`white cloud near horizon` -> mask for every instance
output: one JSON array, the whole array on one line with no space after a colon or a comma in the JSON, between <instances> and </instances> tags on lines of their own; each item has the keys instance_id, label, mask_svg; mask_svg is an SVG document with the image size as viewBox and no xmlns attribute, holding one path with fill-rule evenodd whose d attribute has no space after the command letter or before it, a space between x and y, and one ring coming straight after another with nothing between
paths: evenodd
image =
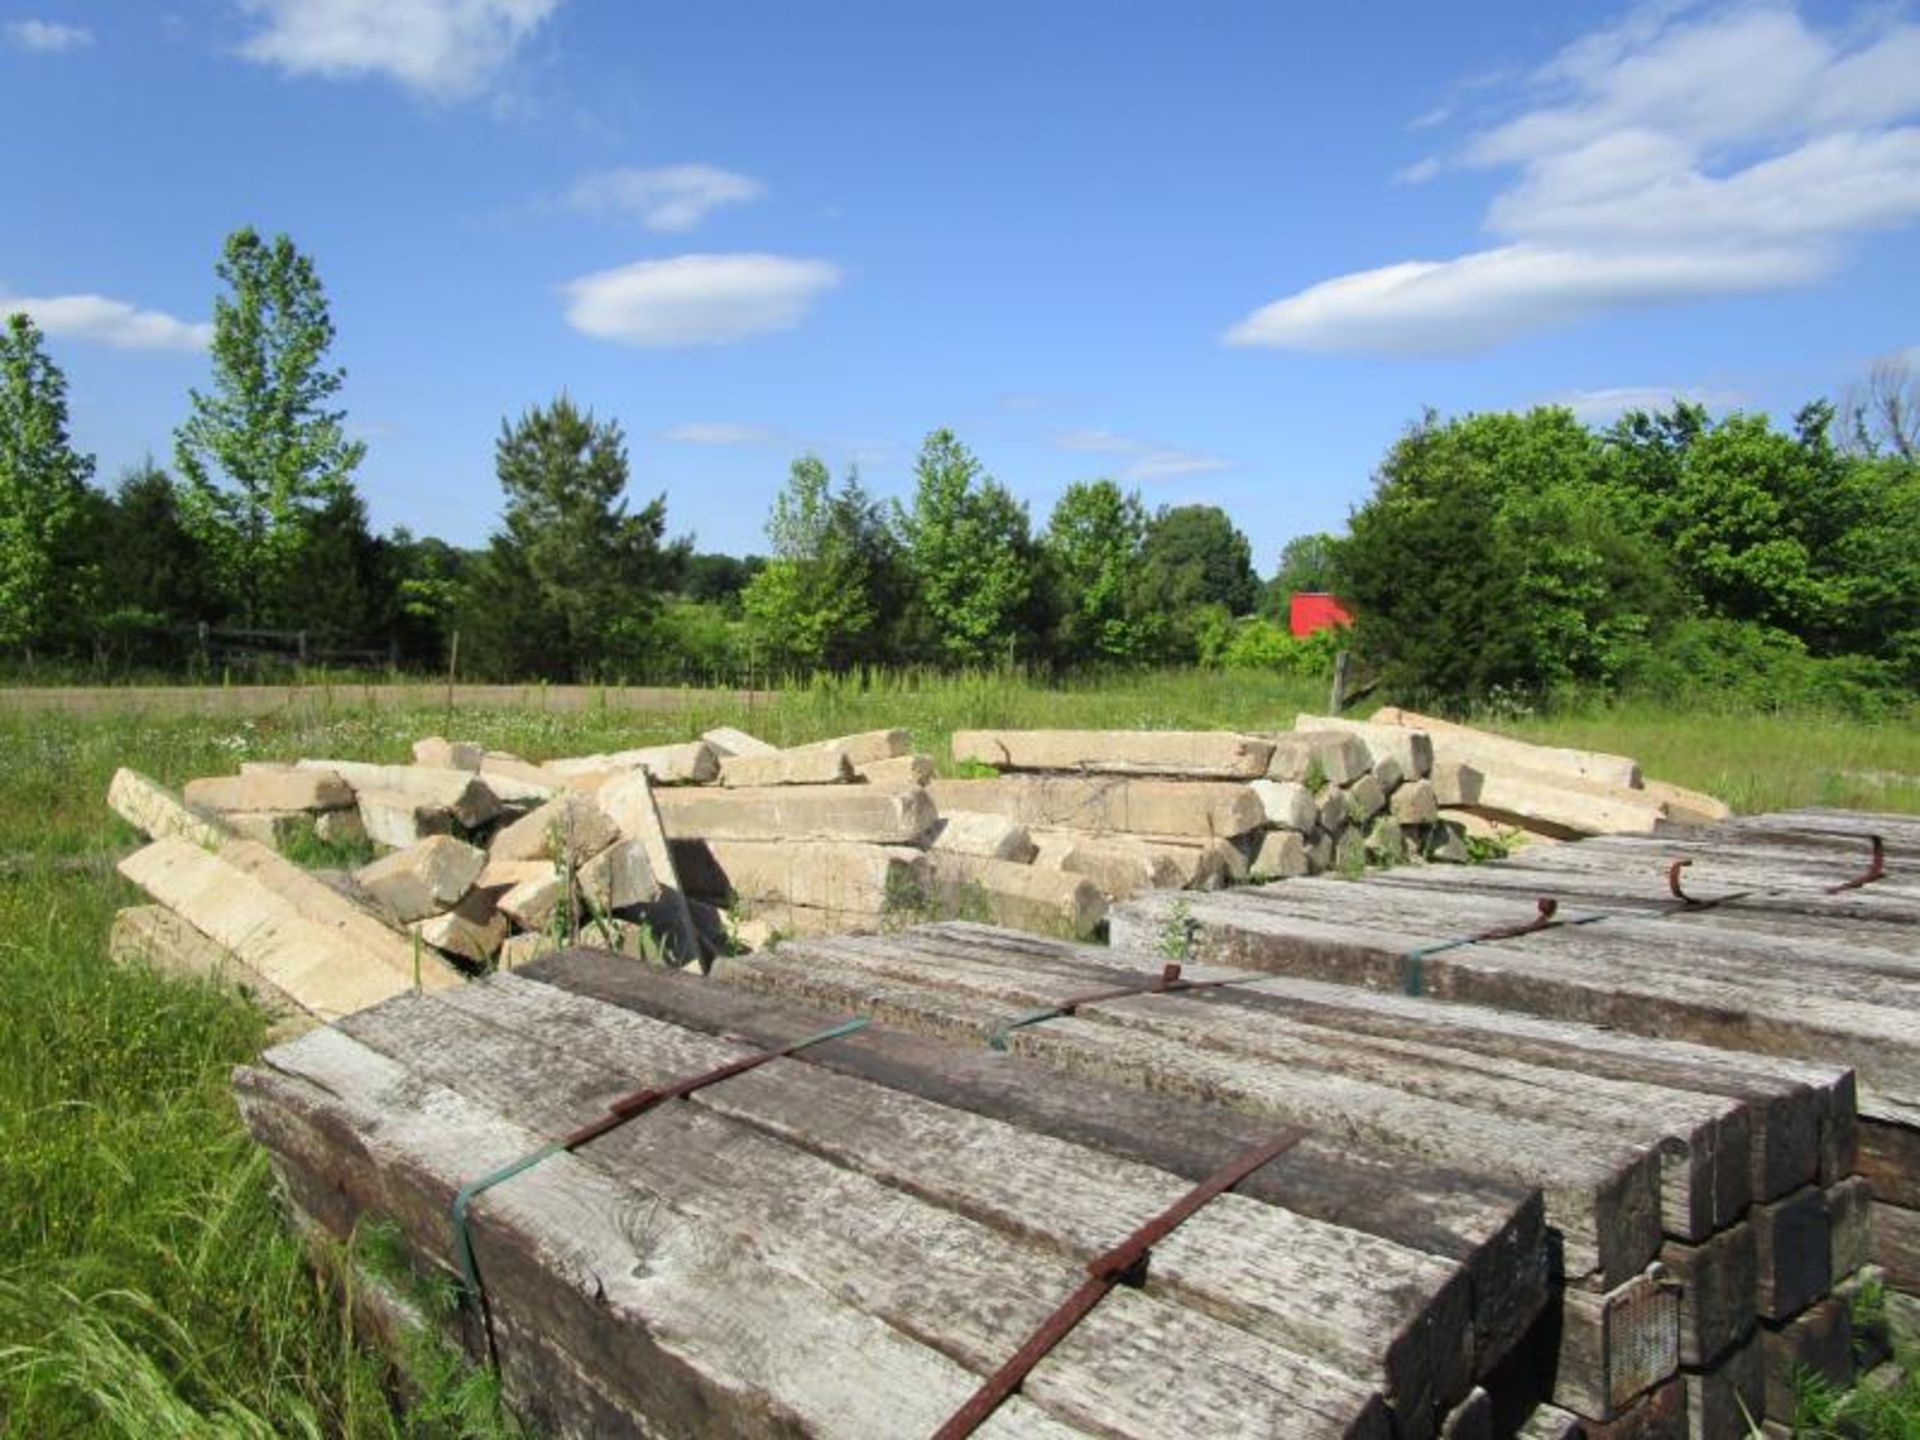
<instances>
[{"instance_id":1,"label":"white cloud near horizon","mask_svg":"<svg viewBox=\"0 0 1920 1440\"><path fill-rule=\"evenodd\" d=\"M754 446L774 444L782 438L779 432L765 426L742 422L685 422L659 432L658 438L667 442L708 446Z\"/></svg>"},{"instance_id":2,"label":"white cloud near horizon","mask_svg":"<svg viewBox=\"0 0 1920 1440\"><path fill-rule=\"evenodd\" d=\"M46 335L127 350L205 350L211 342L213 330L211 322L188 322L161 311L143 310L126 302L92 294L37 297L17 296L0 289L0 317L24 311Z\"/></svg>"},{"instance_id":3,"label":"white cloud near horizon","mask_svg":"<svg viewBox=\"0 0 1920 1440\"><path fill-rule=\"evenodd\" d=\"M90 47L96 38L89 28L34 18L8 22L3 28L8 41L17 48L36 53L55 54Z\"/></svg>"},{"instance_id":4,"label":"white cloud near horizon","mask_svg":"<svg viewBox=\"0 0 1920 1440\"><path fill-rule=\"evenodd\" d=\"M650 230L676 233L691 230L716 208L753 201L764 193L764 184L752 178L702 163L648 169L625 167L585 176L571 190L568 200L572 208L590 213L629 215L638 219Z\"/></svg>"},{"instance_id":5,"label":"white cloud near horizon","mask_svg":"<svg viewBox=\"0 0 1920 1440\"><path fill-rule=\"evenodd\" d=\"M1195 474L1210 473L1233 468L1234 462L1221 457L1176 447L1163 445L1099 428L1084 428L1061 433L1053 437L1054 446L1062 450L1119 457L1122 462L1113 478L1123 483L1146 484Z\"/></svg>"},{"instance_id":6,"label":"white cloud near horizon","mask_svg":"<svg viewBox=\"0 0 1920 1440\"><path fill-rule=\"evenodd\" d=\"M1252 312L1225 332L1226 343L1326 352L1402 355L1480 350L1611 311L1805 286L1830 276L1846 263L1851 239L1920 220L1920 127L1903 123L1920 113L1920 25L1873 16L1843 39L1809 27L1790 4L1766 3L1708 10L1674 4L1647 7L1568 46L1530 78L1533 107L1475 136L1447 160L1408 167L1399 180L1431 179L1443 165L1515 172L1487 208L1485 228L1504 243L1450 259L1405 261L1323 280Z\"/></svg>"},{"instance_id":7,"label":"white cloud near horizon","mask_svg":"<svg viewBox=\"0 0 1920 1440\"><path fill-rule=\"evenodd\" d=\"M817 300L841 281L841 271L828 261L748 253L744 254L692 254L661 260L643 261L582 277L567 284L567 322L581 334L642 347L722 345L793 328L805 318Z\"/></svg>"},{"instance_id":8,"label":"white cloud near horizon","mask_svg":"<svg viewBox=\"0 0 1920 1440\"><path fill-rule=\"evenodd\" d=\"M263 21L260 29L243 42L239 53L247 59L276 66L291 75L330 78L386 77L427 98L445 101L467 98L481 90L507 63L521 44L557 9L562 0L240 0L245 11Z\"/></svg>"}]
</instances>

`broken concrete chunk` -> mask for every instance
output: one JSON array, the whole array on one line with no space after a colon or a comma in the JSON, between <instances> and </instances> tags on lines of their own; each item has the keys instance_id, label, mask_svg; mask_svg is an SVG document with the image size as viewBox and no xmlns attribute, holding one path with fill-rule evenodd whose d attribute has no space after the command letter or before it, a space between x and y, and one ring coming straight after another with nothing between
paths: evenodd
<instances>
[{"instance_id":1,"label":"broken concrete chunk","mask_svg":"<svg viewBox=\"0 0 1920 1440\"><path fill-rule=\"evenodd\" d=\"M1262 779L1252 782L1250 788L1262 804L1268 823L1278 827L1303 833L1311 831L1319 821L1320 808L1311 792L1301 783Z\"/></svg>"},{"instance_id":2,"label":"broken concrete chunk","mask_svg":"<svg viewBox=\"0 0 1920 1440\"><path fill-rule=\"evenodd\" d=\"M1313 784L1328 782L1344 786L1370 770L1373 762L1365 744L1356 736L1339 732L1284 732L1271 737L1274 747L1268 770L1269 778Z\"/></svg>"},{"instance_id":3,"label":"broken concrete chunk","mask_svg":"<svg viewBox=\"0 0 1920 1440\"><path fill-rule=\"evenodd\" d=\"M412 748L416 763L427 767L480 772L486 753L480 745L468 742L451 742L438 735L417 741Z\"/></svg>"},{"instance_id":4,"label":"broken concrete chunk","mask_svg":"<svg viewBox=\"0 0 1920 1440\"><path fill-rule=\"evenodd\" d=\"M233 834L232 829L216 816L198 813L156 782L130 769L122 768L116 771L110 783L107 796L109 806L126 822L152 839L175 836L210 850L218 850Z\"/></svg>"},{"instance_id":5,"label":"broken concrete chunk","mask_svg":"<svg viewBox=\"0 0 1920 1440\"><path fill-rule=\"evenodd\" d=\"M382 858L354 872L357 882L391 911L400 922L409 923L452 910L477 880L488 858L483 850L447 836L432 836Z\"/></svg>"},{"instance_id":6,"label":"broken concrete chunk","mask_svg":"<svg viewBox=\"0 0 1920 1440\"><path fill-rule=\"evenodd\" d=\"M521 881L498 896L497 908L523 930L547 930L566 902L568 887L558 868L549 864L548 872Z\"/></svg>"},{"instance_id":7,"label":"broken concrete chunk","mask_svg":"<svg viewBox=\"0 0 1920 1440\"><path fill-rule=\"evenodd\" d=\"M943 814L931 831L930 847L934 849L1029 864L1035 858L1036 848L1027 827L1002 815L981 812L949 811Z\"/></svg>"},{"instance_id":8,"label":"broken concrete chunk","mask_svg":"<svg viewBox=\"0 0 1920 1440\"><path fill-rule=\"evenodd\" d=\"M489 846L490 858L498 860L546 859L581 863L604 849L620 836L616 823L594 799L569 792L554 798L496 833Z\"/></svg>"},{"instance_id":9,"label":"broken concrete chunk","mask_svg":"<svg viewBox=\"0 0 1920 1440\"><path fill-rule=\"evenodd\" d=\"M254 768L236 776L212 777L188 781L183 793L187 804L221 812L276 812L329 810L350 807L354 802L354 789L342 776L330 770L290 768Z\"/></svg>"},{"instance_id":10,"label":"broken concrete chunk","mask_svg":"<svg viewBox=\"0 0 1920 1440\"><path fill-rule=\"evenodd\" d=\"M833 746L725 758L720 763L719 778L723 785L730 787L831 784L851 783L854 778L853 764L844 752Z\"/></svg>"},{"instance_id":11,"label":"broken concrete chunk","mask_svg":"<svg viewBox=\"0 0 1920 1440\"><path fill-rule=\"evenodd\" d=\"M1271 741L1222 731L1154 731L982 730L954 732L951 751L957 761L990 764L1002 770L1086 772L1226 779L1253 779L1266 773L1273 748Z\"/></svg>"}]
</instances>

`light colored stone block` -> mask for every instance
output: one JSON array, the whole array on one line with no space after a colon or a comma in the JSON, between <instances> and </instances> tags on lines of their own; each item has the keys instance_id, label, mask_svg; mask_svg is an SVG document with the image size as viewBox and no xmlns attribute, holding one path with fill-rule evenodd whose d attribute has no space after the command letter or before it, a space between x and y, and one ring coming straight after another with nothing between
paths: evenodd
<instances>
[{"instance_id":1,"label":"light colored stone block","mask_svg":"<svg viewBox=\"0 0 1920 1440\"><path fill-rule=\"evenodd\" d=\"M981 780L937 780L926 789L942 811L987 811L1032 826L1076 829L1095 833L1117 831L1144 835L1207 838L1245 834L1267 824L1261 801L1245 783L1201 781L1189 782L1135 778L1028 774Z\"/></svg>"},{"instance_id":2,"label":"light colored stone block","mask_svg":"<svg viewBox=\"0 0 1920 1440\"><path fill-rule=\"evenodd\" d=\"M1091 933L1105 917L1108 901L1088 878L1043 868L946 852L932 852L929 856L929 884L937 902L964 915L979 905L992 923L1044 933L1080 936Z\"/></svg>"},{"instance_id":3,"label":"light colored stone block","mask_svg":"<svg viewBox=\"0 0 1920 1440\"><path fill-rule=\"evenodd\" d=\"M1401 823L1390 815L1381 815L1370 824L1366 831L1365 851L1370 859L1389 864L1401 864L1407 858L1407 848L1404 828Z\"/></svg>"},{"instance_id":4,"label":"light colored stone block","mask_svg":"<svg viewBox=\"0 0 1920 1440\"><path fill-rule=\"evenodd\" d=\"M1266 774L1273 749L1272 741L1221 731L1158 731L982 730L954 732L951 750L956 761L990 764L1002 770L1080 772L1224 779L1252 779Z\"/></svg>"},{"instance_id":5,"label":"light colored stone block","mask_svg":"<svg viewBox=\"0 0 1920 1440\"><path fill-rule=\"evenodd\" d=\"M1371 773L1378 784L1390 795L1399 787L1407 782L1407 777L1400 762L1391 755L1376 759Z\"/></svg>"},{"instance_id":6,"label":"light colored stone block","mask_svg":"<svg viewBox=\"0 0 1920 1440\"><path fill-rule=\"evenodd\" d=\"M478 773L481 769L485 758L484 747L468 742L451 742L442 737L432 736L416 742L412 748L416 763L431 768L452 769Z\"/></svg>"},{"instance_id":7,"label":"light colored stone block","mask_svg":"<svg viewBox=\"0 0 1920 1440\"><path fill-rule=\"evenodd\" d=\"M350 807L354 802L354 790L336 771L290 767L251 768L236 776L210 777L188 781L182 794L188 805L218 812L273 812L329 810Z\"/></svg>"},{"instance_id":8,"label":"light colored stone block","mask_svg":"<svg viewBox=\"0 0 1920 1440\"><path fill-rule=\"evenodd\" d=\"M855 773L852 763L844 752L830 746L724 758L720 763L720 783L731 788L780 785L844 784L853 782Z\"/></svg>"},{"instance_id":9,"label":"light colored stone block","mask_svg":"<svg viewBox=\"0 0 1920 1440\"><path fill-rule=\"evenodd\" d=\"M852 786L788 786L747 789L691 789L658 791L654 796L667 835L673 839L711 839L796 841L839 840L880 844L910 844L920 839L938 818L934 803L924 787Z\"/></svg>"},{"instance_id":10,"label":"light colored stone block","mask_svg":"<svg viewBox=\"0 0 1920 1440\"><path fill-rule=\"evenodd\" d=\"M507 937L507 918L496 913L483 921L477 921L457 911L450 911L414 922L409 928L423 943L444 954L461 958L483 967L491 963Z\"/></svg>"},{"instance_id":11,"label":"light colored stone block","mask_svg":"<svg viewBox=\"0 0 1920 1440\"><path fill-rule=\"evenodd\" d=\"M486 852L448 836L434 836L392 853L354 872L356 881L387 908L403 925L452 910L474 885L487 861Z\"/></svg>"},{"instance_id":12,"label":"light colored stone block","mask_svg":"<svg viewBox=\"0 0 1920 1440\"><path fill-rule=\"evenodd\" d=\"M1198 848L1185 855L1178 848L1119 834L1099 836L1070 831L1040 831L1033 836L1038 850L1034 863L1065 873L1086 876L1111 900L1124 899L1145 890L1184 888L1199 863Z\"/></svg>"},{"instance_id":13,"label":"light colored stone block","mask_svg":"<svg viewBox=\"0 0 1920 1440\"><path fill-rule=\"evenodd\" d=\"M839 749L855 767L908 754L911 749L910 732L902 727L834 737L792 749Z\"/></svg>"},{"instance_id":14,"label":"light colored stone block","mask_svg":"<svg viewBox=\"0 0 1920 1440\"><path fill-rule=\"evenodd\" d=\"M550 865L547 872L521 881L498 896L496 907L522 929L542 931L549 929L556 915L561 912L568 898L568 887L557 866Z\"/></svg>"},{"instance_id":15,"label":"light colored stone block","mask_svg":"<svg viewBox=\"0 0 1920 1440\"><path fill-rule=\"evenodd\" d=\"M1292 830L1272 830L1262 836L1260 845L1250 864L1250 878L1257 883L1306 875L1309 870L1308 847L1302 834Z\"/></svg>"},{"instance_id":16,"label":"light colored stone block","mask_svg":"<svg viewBox=\"0 0 1920 1440\"><path fill-rule=\"evenodd\" d=\"M1478 769L1463 762L1437 759L1430 780L1437 804L1444 806L1462 806L1478 803L1484 780L1483 773Z\"/></svg>"},{"instance_id":17,"label":"light colored stone block","mask_svg":"<svg viewBox=\"0 0 1920 1440\"><path fill-rule=\"evenodd\" d=\"M1316 776L1321 781L1344 786L1370 770L1373 762L1365 744L1356 736L1334 732L1282 732L1267 737L1275 745L1267 773L1269 778L1313 784Z\"/></svg>"},{"instance_id":18,"label":"light colored stone block","mask_svg":"<svg viewBox=\"0 0 1920 1440\"><path fill-rule=\"evenodd\" d=\"M1361 776L1346 788L1347 817L1350 823L1364 823L1385 809L1387 802L1385 792L1371 774L1367 773Z\"/></svg>"},{"instance_id":19,"label":"light colored stone block","mask_svg":"<svg viewBox=\"0 0 1920 1440\"><path fill-rule=\"evenodd\" d=\"M450 833L454 826L452 812L412 795L368 788L359 791L357 811L365 835L374 843L394 848L405 848L426 837Z\"/></svg>"},{"instance_id":20,"label":"light colored stone block","mask_svg":"<svg viewBox=\"0 0 1920 1440\"><path fill-rule=\"evenodd\" d=\"M651 915L656 929L662 934L672 959L679 964L695 963L706 952L672 858L666 832L654 798L650 782L644 772L634 772L603 785L595 799L623 837L640 843L660 894Z\"/></svg>"},{"instance_id":21,"label":"light colored stone block","mask_svg":"<svg viewBox=\"0 0 1920 1440\"><path fill-rule=\"evenodd\" d=\"M314 818L314 831L317 838L325 843L344 846L366 844L370 838L357 807L350 809L323 812Z\"/></svg>"},{"instance_id":22,"label":"light colored stone block","mask_svg":"<svg viewBox=\"0 0 1920 1440\"><path fill-rule=\"evenodd\" d=\"M1423 826L1435 823L1440 818L1433 783L1424 779L1411 782L1394 791L1389 798L1389 813L1404 826Z\"/></svg>"},{"instance_id":23,"label":"light colored stone block","mask_svg":"<svg viewBox=\"0 0 1920 1440\"><path fill-rule=\"evenodd\" d=\"M821 841L805 845L717 839L673 842L675 862L689 890L715 900L734 896L753 905L777 901L819 909L880 915L895 905L913 903L925 885L924 853L910 848L841 842Z\"/></svg>"},{"instance_id":24,"label":"light colored stone block","mask_svg":"<svg viewBox=\"0 0 1920 1440\"><path fill-rule=\"evenodd\" d=\"M1488 773L1509 766L1630 789L1639 787L1642 779L1638 763L1628 757L1561 747L1542 746L1394 707L1385 707L1370 717L1373 725L1422 731L1428 735L1435 759L1467 763Z\"/></svg>"},{"instance_id":25,"label":"light colored stone block","mask_svg":"<svg viewBox=\"0 0 1920 1440\"><path fill-rule=\"evenodd\" d=\"M1319 821L1320 808L1313 795L1302 783L1262 779L1252 782L1250 788L1261 803L1268 823L1274 826L1303 833L1311 831Z\"/></svg>"},{"instance_id":26,"label":"light colored stone block","mask_svg":"<svg viewBox=\"0 0 1920 1440\"><path fill-rule=\"evenodd\" d=\"M1297 733L1347 733L1360 739L1374 761L1390 757L1399 764L1403 777L1407 779L1424 778L1430 773L1435 756L1434 743L1426 731L1336 717L1303 714L1296 716L1295 729Z\"/></svg>"},{"instance_id":27,"label":"light colored stone block","mask_svg":"<svg viewBox=\"0 0 1920 1440\"><path fill-rule=\"evenodd\" d=\"M1035 859L1036 847L1027 827L1002 815L955 810L943 812L931 832L930 848L1020 863L1030 863Z\"/></svg>"},{"instance_id":28,"label":"light colored stone block","mask_svg":"<svg viewBox=\"0 0 1920 1440\"><path fill-rule=\"evenodd\" d=\"M734 727L717 727L703 733L701 737L722 759L735 756L764 755L778 753L778 748Z\"/></svg>"},{"instance_id":29,"label":"light colored stone block","mask_svg":"<svg viewBox=\"0 0 1920 1440\"><path fill-rule=\"evenodd\" d=\"M570 777L641 770L657 785L710 783L718 777L720 760L716 751L705 740L686 743L647 747L613 753L547 761L543 768L557 776Z\"/></svg>"},{"instance_id":30,"label":"light colored stone block","mask_svg":"<svg viewBox=\"0 0 1920 1440\"><path fill-rule=\"evenodd\" d=\"M654 902L661 894L641 843L623 838L615 841L583 864L578 871L577 882L583 896L590 902L592 911L604 914Z\"/></svg>"},{"instance_id":31,"label":"light colored stone block","mask_svg":"<svg viewBox=\"0 0 1920 1440\"><path fill-rule=\"evenodd\" d=\"M279 850L314 823L315 817L311 812L301 810L259 812L231 811L223 813L223 818L236 834L248 840ZM351 814L353 811L330 811L323 814Z\"/></svg>"},{"instance_id":32,"label":"light colored stone block","mask_svg":"<svg viewBox=\"0 0 1920 1440\"><path fill-rule=\"evenodd\" d=\"M122 768L116 771L110 782L107 797L109 806L126 822L153 840L171 836L185 839L205 849L217 850L233 837L232 828L216 816L197 812L156 782L130 769Z\"/></svg>"},{"instance_id":33,"label":"light colored stone block","mask_svg":"<svg viewBox=\"0 0 1920 1440\"><path fill-rule=\"evenodd\" d=\"M549 801L495 833L488 847L490 858L501 860L547 859L561 861L571 859L576 865L599 853L619 837L619 828L603 807L592 798L568 792Z\"/></svg>"},{"instance_id":34,"label":"light colored stone block","mask_svg":"<svg viewBox=\"0 0 1920 1440\"><path fill-rule=\"evenodd\" d=\"M463 770L404 765L381 765L347 761L302 759L298 768L335 772L358 792L370 790L407 796L425 806L449 812L464 828L475 829L499 816L502 801L482 777Z\"/></svg>"},{"instance_id":35,"label":"light colored stone block","mask_svg":"<svg viewBox=\"0 0 1920 1440\"><path fill-rule=\"evenodd\" d=\"M855 767L857 777L867 783L899 786L916 785L923 786L931 782L935 774L935 767L930 757L914 754L874 761Z\"/></svg>"}]
</instances>

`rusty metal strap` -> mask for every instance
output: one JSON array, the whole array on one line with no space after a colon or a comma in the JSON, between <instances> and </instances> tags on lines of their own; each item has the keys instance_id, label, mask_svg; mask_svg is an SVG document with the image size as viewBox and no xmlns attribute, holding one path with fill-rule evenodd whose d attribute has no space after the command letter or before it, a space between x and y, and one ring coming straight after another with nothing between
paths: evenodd
<instances>
[{"instance_id":1,"label":"rusty metal strap","mask_svg":"<svg viewBox=\"0 0 1920 1440\"><path fill-rule=\"evenodd\" d=\"M1152 1248L1213 1199L1228 1190L1305 1138L1305 1130L1291 1129L1272 1140L1253 1147L1205 1179L1174 1204L1087 1265L1088 1278L1033 1332L1024 1344L934 1433L933 1440L963 1440L985 1422L1001 1404L1017 1392L1028 1375L1117 1284L1144 1285Z\"/></svg>"},{"instance_id":2,"label":"rusty metal strap","mask_svg":"<svg viewBox=\"0 0 1920 1440\"><path fill-rule=\"evenodd\" d=\"M1417 998L1424 994L1424 960L1430 956L1476 944L1519 938L1551 928L1582 926L1608 919L1611 911L1569 917L1559 916L1557 899L1544 895L1536 900L1536 915L1527 921L1488 929L1472 935L1455 938L1410 950L1404 953L1403 989L1407 995Z\"/></svg>"},{"instance_id":3,"label":"rusty metal strap","mask_svg":"<svg viewBox=\"0 0 1920 1440\"><path fill-rule=\"evenodd\" d=\"M990 1033L987 1044L996 1051L1008 1051L1013 1032L1025 1027L1074 1015L1081 1007L1101 1002L1134 997L1205 990L1250 983L1273 977L1262 975L1246 975L1226 979L1195 981L1182 978L1182 967L1178 962L1167 963L1158 979L1144 985L1117 986L1071 997L1052 1005L1032 1009L1001 1024Z\"/></svg>"},{"instance_id":4,"label":"rusty metal strap","mask_svg":"<svg viewBox=\"0 0 1920 1440\"><path fill-rule=\"evenodd\" d=\"M1885 849L1882 837L1876 833L1867 836L1871 846L1871 858L1867 870L1856 876L1827 888L1826 894L1839 894L1874 883L1885 877Z\"/></svg>"},{"instance_id":5,"label":"rusty metal strap","mask_svg":"<svg viewBox=\"0 0 1920 1440\"><path fill-rule=\"evenodd\" d=\"M668 1084L644 1088L611 1103L605 1115L513 1161L459 1187L451 1206L454 1247L467 1297L480 1306L485 1321L490 1357L496 1358L491 1321L473 1247L470 1222L471 1207L484 1192L558 1154L569 1152L671 1099L681 1098L772 1061L864 1029L870 1022L864 1018L854 1018L784 1045L751 1054L710 1070Z\"/></svg>"}]
</instances>

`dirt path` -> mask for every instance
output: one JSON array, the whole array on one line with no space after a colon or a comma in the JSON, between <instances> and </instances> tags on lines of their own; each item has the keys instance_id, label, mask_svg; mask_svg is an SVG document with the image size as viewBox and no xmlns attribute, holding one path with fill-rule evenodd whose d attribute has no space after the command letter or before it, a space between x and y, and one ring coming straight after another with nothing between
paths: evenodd
<instances>
[{"instance_id":1,"label":"dirt path","mask_svg":"<svg viewBox=\"0 0 1920 1440\"><path fill-rule=\"evenodd\" d=\"M193 714L258 716L300 709L323 709L331 707L408 709L447 706L450 697L446 685L420 684L359 685L76 687L0 687L0 710L34 713L100 714L115 710L172 715ZM507 685L455 685L450 703L457 708L505 708L572 713L603 705L614 710L665 712L718 705L758 705L770 702L770 692L629 687Z\"/></svg>"}]
</instances>

